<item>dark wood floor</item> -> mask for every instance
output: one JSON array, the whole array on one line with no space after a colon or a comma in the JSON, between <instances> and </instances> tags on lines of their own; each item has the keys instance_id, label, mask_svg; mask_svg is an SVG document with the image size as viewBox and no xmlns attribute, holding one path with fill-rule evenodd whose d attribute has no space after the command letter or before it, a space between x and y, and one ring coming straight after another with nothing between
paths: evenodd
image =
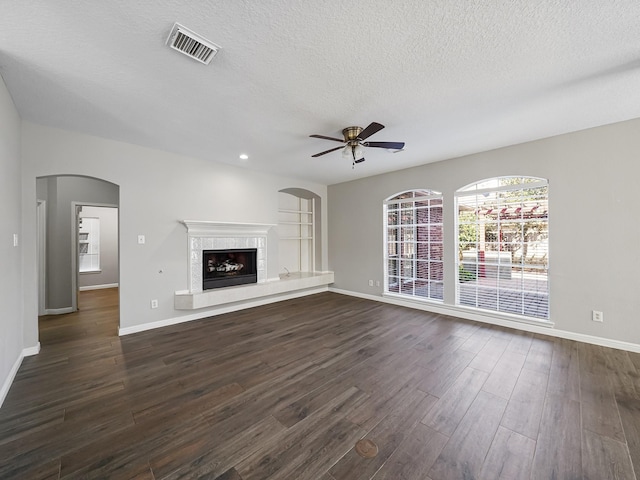
<instances>
[{"instance_id":1,"label":"dark wood floor","mask_svg":"<svg viewBox=\"0 0 640 480\"><path fill-rule=\"evenodd\" d=\"M0 479L57 479L61 478L262 480L453 479L635 479L640 466L640 355L499 328L330 293L321 294L120 338L117 334L117 300L114 290L82 292L79 313L41 319L41 354L25 359L0 413ZM372 458L361 457L353 446L363 437L377 444L378 454Z\"/></svg>"}]
</instances>

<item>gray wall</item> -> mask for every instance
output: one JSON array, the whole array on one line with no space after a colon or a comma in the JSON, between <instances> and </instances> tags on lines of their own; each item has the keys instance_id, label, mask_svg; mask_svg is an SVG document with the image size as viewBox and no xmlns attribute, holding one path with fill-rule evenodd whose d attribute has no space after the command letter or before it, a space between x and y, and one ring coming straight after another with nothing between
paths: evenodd
<instances>
[{"instance_id":1,"label":"gray wall","mask_svg":"<svg viewBox=\"0 0 640 480\"><path fill-rule=\"evenodd\" d=\"M2 310L0 317L0 405L4 399L9 387L9 380L23 349L23 327L21 298L23 297L23 279L21 267L22 238L21 229L20 134L20 119L3 81L0 76L0 264L2 271L0 278L0 303ZM13 234L19 234L19 247L14 247ZM35 200L28 205L35 215Z\"/></svg>"},{"instance_id":2,"label":"gray wall","mask_svg":"<svg viewBox=\"0 0 640 480\"><path fill-rule=\"evenodd\" d=\"M207 161L81 134L22 122L22 170L23 202L36 202L36 177L70 174L99 178L119 186L120 270L120 326L126 328L191 315L190 311L178 311L173 308L175 291L188 289L187 232L179 220L202 220L278 224L278 191L287 188L302 188L314 192L326 203L326 186L304 181L271 175L215 162L215 154ZM23 222L27 240L23 257L26 289L24 295L25 337L30 344L38 342L35 261L35 209L23 209ZM277 233L274 227L268 241L276 247L267 252L267 274L269 278L278 278ZM323 259L327 258L326 228L322 228ZM150 299L159 299L159 309L150 309ZM137 245L138 234L146 235L146 245ZM322 210L322 224L326 226L326 210ZM327 265L324 259L318 269L327 270ZM212 309L198 313L216 312Z\"/></svg>"},{"instance_id":3,"label":"gray wall","mask_svg":"<svg viewBox=\"0 0 640 480\"><path fill-rule=\"evenodd\" d=\"M548 178L550 187L550 286L551 318L557 329L580 334L640 344L640 323L637 318L640 307L637 274L640 270L638 206L637 193L640 174L640 119L569 134L332 186L328 188L330 269L335 271L335 287L363 294L382 295L382 288L368 287L367 279L383 280L383 200L395 193L410 189L425 188L443 192L445 202L445 304L455 304L454 229L455 214L453 196L456 189L476 181L494 176L521 175ZM604 311L604 323L591 322L591 310Z\"/></svg>"},{"instance_id":4,"label":"gray wall","mask_svg":"<svg viewBox=\"0 0 640 480\"><path fill-rule=\"evenodd\" d=\"M91 217L98 218L100 223L100 272L92 272L80 273L78 282L79 288L107 285L113 285L118 283L118 208L84 206L79 217Z\"/></svg>"},{"instance_id":5,"label":"gray wall","mask_svg":"<svg viewBox=\"0 0 640 480\"><path fill-rule=\"evenodd\" d=\"M71 225L73 217L72 202L89 203L97 203L118 205L118 186L111 183L91 178L76 176L56 176L37 179L37 198L47 200L47 252L46 309L60 309L72 307L72 255L73 249ZM46 190L46 198L41 197Z\"/></svg>"}]
</instances>

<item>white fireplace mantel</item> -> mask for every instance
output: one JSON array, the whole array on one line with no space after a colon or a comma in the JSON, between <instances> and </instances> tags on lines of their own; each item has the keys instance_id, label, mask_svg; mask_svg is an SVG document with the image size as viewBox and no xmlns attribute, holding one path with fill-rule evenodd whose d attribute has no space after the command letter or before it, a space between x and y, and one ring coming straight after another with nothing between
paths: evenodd
<instances>
[{"instance_id":1,"label":"white fireplace mantel","mask_svg":"<svg viewBox=\"0 0 640 480\"><path fill-rule=\"evenodd\" d=\"M275 224L266 224L258 223L254 224L248 223L226 222L188 220L187 220L180 221L186 226L190 236L241 237L266 236L269 229L276 226Z\"/></svg>"}]
</instances>

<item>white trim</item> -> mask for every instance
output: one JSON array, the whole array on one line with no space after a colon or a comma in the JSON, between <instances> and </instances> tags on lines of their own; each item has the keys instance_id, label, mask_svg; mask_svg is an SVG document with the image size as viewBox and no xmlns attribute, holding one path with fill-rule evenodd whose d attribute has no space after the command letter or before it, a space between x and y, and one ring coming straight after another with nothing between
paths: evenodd
<instances>
[{"instance_id":1,"label":"white trim","mask_svg":"<svg viewBox=\"0 0 640 480\"><path fill-rule=\"evenodd\" d=\"M232 236L266 236L270 228L276 226L275 224L268 224L256 223L256 224L232 222L201 221L191 220L183 220L179 223L183 223L187 228L189 236L221 236L225 237Z\"/></svg>"},{"instance_id":2,"label":"white trim","mask_svg":"<svg viewBox=\"0 0 640 480\"><path fill-rule=\"evenodd\" d=\"M21 352L11 369L0 390L0 407L1 407L5 399L14 380L22 361L24 357L22 352Z\"/></svg>"},{"instance_id":3,"label":"white trim","mask_svg":"<svg viewBox=\"0 0 640 480\"><path fill-rule=\"evenodd\" d=\"M39 354L39 353L41 349L41 345L39 341L35 346L31 347L24 348L22 352L23 357L33 356Z\"/></svg>"},{"instance_id":4,"label":"white trim","mask_svg":"<svg viewBox=\"0 0 640 480\"><path fill-rule=\"evenodd\" d=\"M36 346L23 349L14 363L0 389L0 407L2 407L4 401L7 395L16 376L20 366L24 357L34 355L40 352L40 343L38 342Z\"/></svg>"},{"instance_id":5,"label":"white trim","mask_svg":"<svg viewBox=\"0 0 640 480\"><path fill-rule=\"evenodd\" d=\"M331 287L327 290L332 292L406 307L456 317L533 333L572 340L581 342L638 353L640 353L640 344L633 343L556 329L552 328L554 323L543 325L538 322L534 323L526 323L522 321L516 321L497 317L493 315L467 311L466 309L454 308L447 305L437 305L424 302L414 302L394 297L385 297L339 289Z\"/></svg>"},{"instance_id":6,"label":"white trim","mask_svg":"<svg viewBox=\"0 0 640 480\"><path fill-rule=\"evenodd\" d=\"M63 307L65 308L51 309L45 309L45 315L57 315L71 313L75 311L73 307Z\"/></svg>"},{"instance_id":7,"label":"white trim","mask_svg":"<svg viewBox=\"0 0 640 480\"><path fill-rule=\"evenodd\" d=\"M36 215L37 227L36 237L37 257L38 287L38 315L44 315L46 308L46 242L47 204L46 200L37 199Z\"/></svg>"},{"instance_id":8,"label":"white trim","mask_svg":"<svg viewBox=\"0 0 640 480\"><path fill-rule=\"evenodd\" d=\"M538 177L523 175L502 175L504 176L491 177L480 180L459 188L454 192L454 196L464 196L472 194L479 194L497 192L510 191L524 189L536 188L548 185L548 179L542 177ZM498 180L506 178L533 178L537 180L534 182L522 183L505 185L493 187L486 187L482 189L472 189L473 186L492 180Z\"/></svg>"},{"instance_id":9,"label":"white trim","mask_svg":"<svg viewBox=\"0 0 640 480\"><path fill-rule=\"evenodd\" d=\"M79 288L80 291L95 290L102 289L115 288L116 288L120 285L117 283L113 283L109 284L93 285L87 286L83 286Z\"/></svg>"},{"instance_id":10,"label":"white trim","mask_svg":"<svg viewBox=\"0 0 640 480\"><path fill-rule=\"evenodd\" d=\"M215 316L223 314L260 306L328 291L328 286L323 286L306 290L302 290L285 294L265 298L261 298L253 301L234 304L192 314L129 327L119 327L118 332L119 336L123 336L164 327Z\"/></svg>"}]
</instances>

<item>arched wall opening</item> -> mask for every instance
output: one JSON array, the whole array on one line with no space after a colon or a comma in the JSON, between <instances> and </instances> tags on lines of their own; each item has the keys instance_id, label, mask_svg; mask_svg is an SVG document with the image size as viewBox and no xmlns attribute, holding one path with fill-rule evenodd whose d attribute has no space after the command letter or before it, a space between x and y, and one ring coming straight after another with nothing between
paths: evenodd
<instances>
[{"instance_id":1,"label":"arched wall opening","mask_svg":"<svg viewBox=\"0 0 640 480\"><path fill-rule=\"evenodd\" d=\"M97 288L101 285L114 286L119 285L119 185L97 178L77 175L52 175L36 178L37 228L38 314L58 314L69 313L77 310L77 293L80 286ZM93 207L92 218L97 218L102 227L101 235L103 251L101 267L86 273L94 279L83 278L80 282L78 273L79 251L79 225L81 217L87 217ZM86 214L81 214L84 207Z\"/></svg>"},{"instance_id":2,"label":"arched wall opening","mask_svg":"<svg viewBox=\"0 0 640 480\"><path fill-rule=\"evenodd\" d=\"M287 188L279 190L279 219L278 223L279 241L279 273L297 272L313 272L318 270L323 263L322 252L322 205L320 196L308 190L300 188Z\"/></svg>"}]
</instances>

